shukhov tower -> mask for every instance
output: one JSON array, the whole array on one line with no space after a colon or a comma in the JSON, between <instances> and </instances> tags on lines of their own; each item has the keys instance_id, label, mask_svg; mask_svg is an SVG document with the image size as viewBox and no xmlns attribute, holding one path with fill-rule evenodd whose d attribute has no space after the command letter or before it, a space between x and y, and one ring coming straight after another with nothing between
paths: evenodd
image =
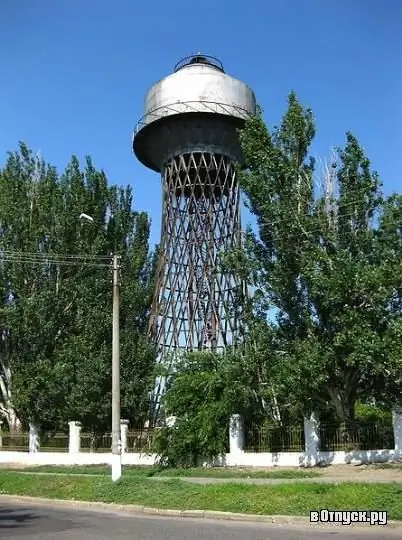
<instances>
[{"instance_id":1,"label":"shukhov tower","mask_svg":"<svg viewBox=\"0 0 402 540\"><path fill-rule=\"evenodd\" d=\"M255 96L248 86L226 74L221 63L215 58L197 55L186 58L177 64L173 73L155 84L146 94L144 116L137 124L133 140L133 152L145 166L161 174L162 192L162 223L159 260L151 320L151 334L158 348L160 359L179 350L221 350L237 341L238 326L235 310L235 295L241 286L235 276L219 271L218 252L240 244L240 211L239 188L236 181L235 164L242 160L237 131L249 116L255 114Z\"/></svg>"}]
</instances>

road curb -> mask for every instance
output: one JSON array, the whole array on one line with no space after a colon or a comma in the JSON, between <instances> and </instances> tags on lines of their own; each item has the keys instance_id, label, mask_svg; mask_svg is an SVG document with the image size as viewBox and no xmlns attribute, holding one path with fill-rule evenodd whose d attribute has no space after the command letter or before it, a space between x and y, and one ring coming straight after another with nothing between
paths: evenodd
<instances>
[{"instance_id":1,"label":"road curb","mask_svg":"<svg viewBox=\"0 0 402 540\"><path fill-rule=\"evenodd\" d=\"M0 502L3 501L21 503L30 503L57 506L73 507L83 509L97 509L128 512L135 514L143 514L149 516L191 518L210 520L215 520L269 523L278 525L301 526L307 526L313 528L332 528L342 526L341 524L316 524L310 523L309 518L301 516L268 515L236 513L219 511L195 510L184 510L164 509L147 507L140 505L126 505L114 503L108 503L89 501L69 500L10 495L0 493ZM398 529L402 529L402 521L388 521L386 528ZM367 528L374 529L368 524L353 523L347 527L360 528Z\"/></svg>"}]
</instances>

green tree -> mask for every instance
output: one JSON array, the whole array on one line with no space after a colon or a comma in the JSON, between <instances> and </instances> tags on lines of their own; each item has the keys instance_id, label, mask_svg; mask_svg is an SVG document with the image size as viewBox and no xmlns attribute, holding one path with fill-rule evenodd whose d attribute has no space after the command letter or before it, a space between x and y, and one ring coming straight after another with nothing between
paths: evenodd
<instances>
[{"instance_id":1,"label":"green tree","mask_svg":"<svg viewBox=\"0 0 402 540\"><path fill-rule=\"evenodd\" d=\"M0 175L0 217L2 225L0 243L3 254L1 269L3 292L1 316L3 330L1 375L6 392L2 392L3 414L8 421L7 410L14 410L23 422L34 421L44 429L65 428L67 420L76 419L95 432L109 428L111 373L111 274L108 266L112 251L117 250L122 256L121 329L122 393L122 413L134 422L140 421L146 413L148 391L154 364L154 355L146 339L146 331L151 292L153 287L152 262L148 247L149 223L147 216L132 209L131 190L108 186L105 174L95 169L88 157L84 171L80 167L77 159L73 157L64 174L59 177L56 170L35 157L21 144L20 151L9 155L7 162ZM78 217L83 211L95 218L93 227L80 223Z\"/></svg>"},{"instance_id":2,"label":"green tree","mask_svg":"<svg viewBox=\"0 0 402 540\"><path fill-rule=\"evenodd\" d=\"M400 342L401 300L401 258L402 250L400 196L384 200L378 176L371 171L369 162L355 137L347 132L345 147L337 151L317 189L314 160L307 154L316 131L312 111L301 106L292 92L288 99L288 107L280 125L269 132L262 119L261 112L249 121L239 135L248 169L239 172L239 181L258 224L258 236L248 231L243 251L231 253L225 261L247 277L249 284L254 290L254 316L248 320L249 340L257 320L259 327L257 341L270 340L271 345L266 354L264 384L270 388L282 411L292 409L300 414L331 408L341 421L348 422L354 419L354 406L357 399L380 394L390 402L397 400L397 387L389 381L400 380L401 366ZM273 308L277 312L274 324L267 323L268 314Z\"/></svg>"},{"instance_id":3,"label":"green tree","mask_svg":"<svg viewBox=\"0 0 402 540\"><path fill-rule=\"evenodd\" d=\"M163 398L163 405L167 418L171 415L177 417L174 426L162 428L154 444L154 450L159 456L161 464L173 466L196 466L200 458L212 460L228 451L228 436L230 415L240 412L246 420L255 412L256 400L250 381L254 375L244 370L244 366L239 364L237 355L229 350L224 354L216 354L209 352L188 353L178 361L169 377L169 382Z\"/></svg>"}]
</instances>

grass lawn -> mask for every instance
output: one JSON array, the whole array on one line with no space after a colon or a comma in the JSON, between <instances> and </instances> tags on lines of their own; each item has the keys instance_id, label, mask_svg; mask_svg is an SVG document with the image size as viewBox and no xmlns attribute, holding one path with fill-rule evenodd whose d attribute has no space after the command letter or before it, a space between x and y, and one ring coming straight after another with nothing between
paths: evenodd
<instances>
[{"instance_id":1,"label":"grass lawn","mask_svg":"<svg viewBox=\"0 0 402 540\"><path fill-rule=\"evenodd\" d=\"M191 477L214 478L256 478L289 479L310 478L319 476L318 472L303 470L279 470L248 470L237 468L184 468L170 469L147 466L123 466L124 476L144 478L153 476L174 477ZM110 475L110 467L106 465L96 465L80 466L41 466L24 468L22 472L30 472L75 474ZM8 468L9 471L14 469Z\"/></svg>"},{"instance_id":2,"label":"grass lawn","mask_svg":"<svg viewBox=\"0 0 402 540\"><path fill-rule=\"evenodd\" d=\"M108 477L82 476L26 475L8 471L0 471L0 494L35 496L39 497L125 504L135 504L158 508L211 510L274 515L295 515L308 516L310 510L326 508L333 510L387 510L389 519L402 520L402 486L394 484L292 484L268 486L256 485L228 484L200 485L190 484L174 479L159 483L143 477L126 475L120 482L114 484Z\"/></svg>"}]
</instances>

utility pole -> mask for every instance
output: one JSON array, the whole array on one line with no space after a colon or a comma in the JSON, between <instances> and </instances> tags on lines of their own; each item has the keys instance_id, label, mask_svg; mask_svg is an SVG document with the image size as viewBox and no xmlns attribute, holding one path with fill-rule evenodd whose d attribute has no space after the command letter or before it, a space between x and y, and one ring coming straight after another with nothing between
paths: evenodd
<instances>
[{"instance_id":1,"label":"utility pole","mask_svg":"<svg viewBox=\"0 0 402 540\"><path fill-rule=\"evenodd\" d=\"M121 460L122 446L121 442L120 411L120 323L119 319L120 299L120 256L115 253L113 255L113 293L112 348L112 480L116 481L120 479L122 474L122 465Z\"/></svg>"},{"instance_id":2,"label":"utility pole","mask_svg":"<svg viewBox=\"0 0 402 540\"><path fill-rule=\"evenodd\" d=\"M120 304L120 257L116 252L116 245L112 258L112 265L113 277L112 281L113 287L112 329L112 459L111 466L112 480L116 481L120 479L122 475L122 458L120 397L120 322L119 318ZM85 213L81 213L78 219L94 224L93 217Z\"/></svg>"}]
</instances>

